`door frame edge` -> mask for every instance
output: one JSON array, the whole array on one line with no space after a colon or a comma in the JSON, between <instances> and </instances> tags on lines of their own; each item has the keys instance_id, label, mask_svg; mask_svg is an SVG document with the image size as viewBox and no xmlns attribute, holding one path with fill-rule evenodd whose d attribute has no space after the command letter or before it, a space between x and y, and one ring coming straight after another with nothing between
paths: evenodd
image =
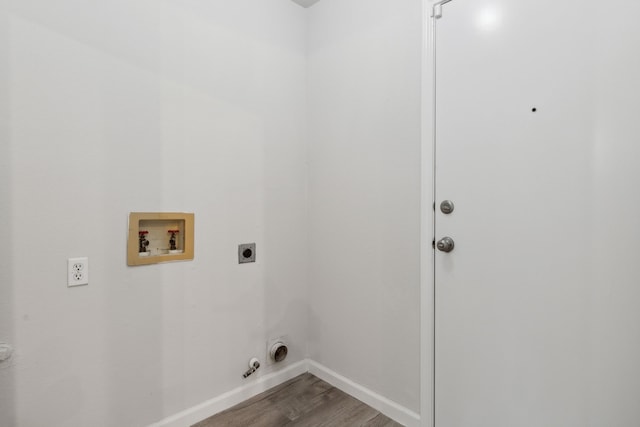
<instances>
[{"instance_id":1,"label":"door frame edge","mask_svg":"<svg viewBox=\"0 0 640 427\"><path fill-rule=\"evenodd\" d=\"M434 289L435 289L433 241L435 237L435 214L434 210L435 196L435 165L435 19L432 15L434 7L440 1L430 0L422 0L422 30L421 115L421 245L420 268L420 394L420 427L435 427L435 324L434 320L435 308Z\"/></svg>"}]
</instances>

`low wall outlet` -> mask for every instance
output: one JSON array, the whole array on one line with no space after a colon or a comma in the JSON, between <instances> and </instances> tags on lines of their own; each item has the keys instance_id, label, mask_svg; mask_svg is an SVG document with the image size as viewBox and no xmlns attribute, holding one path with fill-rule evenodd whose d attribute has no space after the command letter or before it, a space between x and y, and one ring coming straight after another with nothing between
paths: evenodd
<instances>
[{"instance_id":1,"label":"low wall outlet","mask_svg":"<svg viewBox=\"0 0 640 427\"><path fill-rule=\"evenodd\" d=\"M6 343L0 342L0 362L3 362L11 358L12 354L13 354L13 350L12 346Z\"/></svg>"},{"instance_id":2,"label":"low wall outlet","mask_svg":"<svg viewBox=\"0 0 640 427\"><path fill-rule=\"evenodd\" d=\"M79 286L84 285L88 285L89 281L89 266L87 257L82 257L78 258L68 258L67 283L69 287Z\"/></svg>"}]
</instances>

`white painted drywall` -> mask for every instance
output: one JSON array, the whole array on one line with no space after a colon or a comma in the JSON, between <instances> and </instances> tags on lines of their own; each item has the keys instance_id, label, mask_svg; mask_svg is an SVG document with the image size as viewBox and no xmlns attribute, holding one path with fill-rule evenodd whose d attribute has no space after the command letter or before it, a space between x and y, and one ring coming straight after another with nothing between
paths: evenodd
<instances>
[{"instance_id":1,"label":"white painted drywall","mask_svg":"<svg viewBox=\"0 0 640 427\"><path fill-rule=\"evenodd\" d=\"M323 1L309 9L309 101L310 321L309 358L415 412L420 411L419 314L420 288L420 125L422 4L415 0Z\"/></svg>"},{"instance_id":2,"label":"white painted drywall","mask_svg":"<svg viewBox=\"0 0 640 427\"><path fill-rule=\"evenodd\" d=\"M98 2L25 0L0 3L0 263L0 338L15 345L12 362L0 366L0 426L118 427L147 425L251 381L240 378L251 355L265 356L267 338L287 333L291 339L289 364L305 357L306 321L306 248L305 45L305 10L288 1L242 0L224 2L125 0ZM130 211L186 211L195 213L195 261L159 265L126 267L127 216ZM66 258L89 256L92 282L86 287L66 288ZM257 264L237 265L237 243L257 242ZM258 376L271 370L264 363Z\"/></svg>"},{"instance_id":3,"label":"white painted drywall","mask_svg":"<svg viewBox=\"0 0 640 427\"><path fill-rule=\"evenodd\" d=\"M123 0L89 5L71 1L26 0L0 3L0 216L5 227L0 246L0 337L17 348L12 361L0 365L0 426L140 426L166 418L238 387L249 356L265 354L265 339L286 333L291 337L289 364L304 359L309 336L312 358L333 371L413 411L419 411L419 373L420 3L407 0L322 2L307 11L285 1L246 0L230 2ZM196 216L196 258L190 262L127 268L125 246L128 211L194 211ZM67 257L89 256L92 276L90 286L70 289L65 286ZM238 266L235 245L251 241L258 243L258 263ZM274 369L264 364L257 376ZM306 163L311 158L308 189Z\"/></svg>"}]
</instances>

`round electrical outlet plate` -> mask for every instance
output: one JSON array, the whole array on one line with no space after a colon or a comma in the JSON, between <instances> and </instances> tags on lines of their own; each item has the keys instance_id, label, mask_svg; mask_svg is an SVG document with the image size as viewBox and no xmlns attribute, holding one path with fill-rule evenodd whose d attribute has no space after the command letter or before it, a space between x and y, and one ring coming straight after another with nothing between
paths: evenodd
<instances>
[{"instance_id":1,"label":"round electrical outlet plate","mask_svg":"<svg viewBox=\"0 0 640 427\"><path fill-rule=\"evenodd\" d=\"M13 354L13 350L12 346L6 343L0 343L0 362L3 362L11 358L12 354Z\"/></svg>"}]
</instances>

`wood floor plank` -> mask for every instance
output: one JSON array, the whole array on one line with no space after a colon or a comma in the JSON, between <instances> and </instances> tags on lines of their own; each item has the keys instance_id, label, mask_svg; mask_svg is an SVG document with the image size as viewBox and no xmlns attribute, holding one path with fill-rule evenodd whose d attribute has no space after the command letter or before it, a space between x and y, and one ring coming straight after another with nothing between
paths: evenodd
<instances>
[{"instance_id":1,"label":"wood floor plank","mask_svg":"<svg viewBox=\"0 0 640 427\"><path fill-rule=\"evenodd\" d=\"M402 427L402 425L380 413L362 426L363 427Z\"/></svg>"},{"instance_id":2,"label":"wood floor plank","mask_svg":"<svg viewBox=\"0 0 640 427\"><path fill-rule=\"evenodd\" d=\"M324 405L327 401L331 399L333 395L326 393L333 388L327 383L310 374L304 374L308 376L294 388L283 392L272 396L271 400L275 406L291 420L295 420L304 414Z\"/></svg>"},{"instance_id":3,"label":"wood floor plank","mask_svg":"<svg viewBox=\"0 0 640 427\"><path fill-rule=\"evenodd\" d=\"M245 427L249 426L260 427L272 427L286 425L290 420L284 415L267 400L265 399L243 408L232 408L200 422L192 427Z\"/></svg>"},{"instance_id":4,"label":"wood floor plank","mask_svg":"<svg viewBox=\"0 0 640 427\"><path fill-rule=\"evenodd\" d=\"M196 424L191 427L402 427L401 425L360 401L312 375L305 373L233 407Z\"/></svg>"},{"instance_id":5,"label":"wood floor plank","mask_svg":"<svg viewBox=\"0 0 640 427\"><path fill-rule=\"evenodd\" d=\"M341 391L332 387L320 397L323 398L322 404L315 407L311 410L303 414L286 425L286 427L301 426L310 426L319 427L339 425L349 425L347 424L341 424L341 420L349 413L356 410L362 403L352 398Z\"/></svg>"}]
</instances>

